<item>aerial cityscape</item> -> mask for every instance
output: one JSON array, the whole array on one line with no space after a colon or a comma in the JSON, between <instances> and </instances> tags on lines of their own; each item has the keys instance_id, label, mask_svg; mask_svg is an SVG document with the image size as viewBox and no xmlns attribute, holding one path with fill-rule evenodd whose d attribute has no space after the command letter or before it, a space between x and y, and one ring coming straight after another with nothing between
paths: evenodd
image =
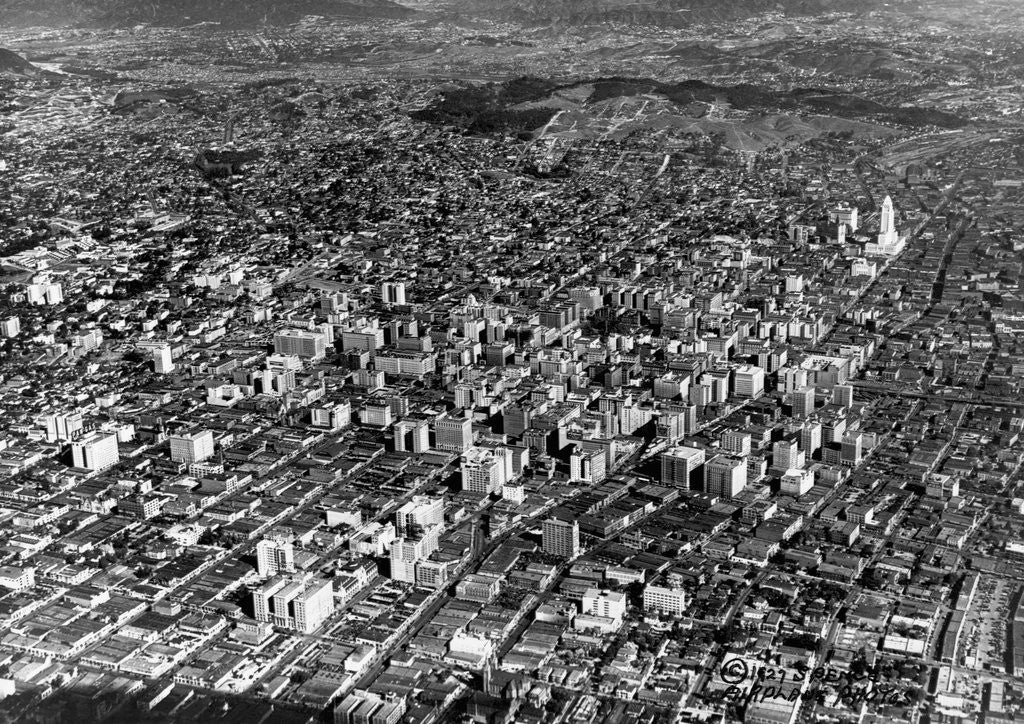
<instances>
[{"instance_id":1,"label":"aerial cityscape","mask_svg":"<svg viewBox=\"0 0 1024 724\"><path fill-rule=\"evenodd\" d=\"M994 724L1024 719L1024 3L1013 0L0 0L0 722L424 723Z\"/></svg>"}]
</instances>

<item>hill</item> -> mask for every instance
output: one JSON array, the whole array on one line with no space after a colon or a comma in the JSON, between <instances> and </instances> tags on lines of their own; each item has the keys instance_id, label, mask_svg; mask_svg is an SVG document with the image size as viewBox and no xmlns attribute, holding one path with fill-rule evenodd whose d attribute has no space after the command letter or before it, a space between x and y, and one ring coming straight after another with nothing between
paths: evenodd
<instances>
[{"instance_id":1,"label":"hill","mask_svg":"<svg viewBox=\"0 0 1024 724\"><path fill-rule=\"evenodd\" d=\"M473 16L514 22L535 26L549 25L567 27L613 23L653 25L661 27L681 27L697 23L717 22L742 19L767 12L781 11L790 15L814 15L833 12L866 12L886 4L881 0L526 0L452 0L448 7L458 12Z\"/></svg>"},{"instance_id":2,"label":"hill","mask_svg":"<svg viewBox=\"0 0 1024 724\"><path fill-rule=\"evenodd\" d=\"M42 73L39 69L17 54L12 51L0 47L0 75L34 76Z\"/></svg>"},{"instance_id":3,"label":"hill","mask_svg":"<svg viewBox=\"0 0 1024 724\"><path fill-rule=\"evenodd\" d=\"M185 26L203 22L219 23L231 27L241 27L265 24L284 24L294 22L307 15L319 15L337 17L402 19L414 15L416 11L389 0L236 0L10 0L0 5L0 25L66 25L119 26L146 23L167 26Z\"/></svg>"}]
</instances>

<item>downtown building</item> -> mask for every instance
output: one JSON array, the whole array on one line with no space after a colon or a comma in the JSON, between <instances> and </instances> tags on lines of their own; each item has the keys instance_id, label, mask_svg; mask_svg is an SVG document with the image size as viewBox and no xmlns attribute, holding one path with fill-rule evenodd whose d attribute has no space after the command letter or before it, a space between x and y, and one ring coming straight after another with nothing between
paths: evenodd
<instances>
[{"instance_id":1,"label":"downtown building","mask_svg":"<svg viewBox=\"0 0 1024 724\"><path fill-rule=\"evenodd\" d=\"M303 576L275 576L261 586L253 594L256 621L271 623L276 626L308 634L317 630L334 612L334 594L332 582L307 574Z\"/></svg>"}]
</instances>

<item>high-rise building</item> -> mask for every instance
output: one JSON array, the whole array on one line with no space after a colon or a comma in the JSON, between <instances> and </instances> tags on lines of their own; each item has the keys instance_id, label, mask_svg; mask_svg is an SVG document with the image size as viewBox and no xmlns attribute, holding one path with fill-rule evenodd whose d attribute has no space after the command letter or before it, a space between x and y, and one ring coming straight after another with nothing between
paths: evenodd
<instances>
[{"instance_id":1,"label":"high-rise building","mask_svg":"<svg viewBox=\"0 0 1024 724\"><path fill-rule=\"evenodd\" d=\"M894 206L890 197L886 196L883 202L880 215L879 231L876 243L868 243L865 247L865 252L890 256L900 253L905 245L905 240L900 237L895 225L896 220Z\"/></svg>"},{"instance_id":2,"label":"high-rise building","mask_svg":"<svg viewBox=\"0 0 1024 724\"><path fill-rule=\"evenodd\" d=\"M612 619L621 622L626 613L627 599L624 593L591 588L585 591L581 602L582 614Z\"/></svg>"},{"instance_id":3,"label":"high-rise building","mask_svg":"<svg viewBox=\"0 0 1024 724\"><path fill-rule=\"evenodd\" d=\"M190 464L206 460L214 455L214 440L212 430L202 430L173 435L169 436L171 461Z\"/></svg>"},{"instance_id":4,"label":"high-rise building","mask_svg":"<svg viewBox=\"0 0 1024 724\"><path fill-rule=\"evenodd\" d=\"M842 465L856 466L861 463L863 451L863 437L862 433L852 432L843 436L841 443L841 450L840 457Z\"/></svg>"},{"instance_id":5,"label":"high-rise building","mask_svg":"<svg viewBox=\"0 0 1024 724\"><path fill-rule=\"evenodd\" d=\"M734 382L735 396L745 398L756 398L762 395L764 391L765 372L762 368L752 365L741 365L735 369L733 378Z\"/></svg>"},{"instance_id":6,"label":"high-rise building","mask_svg":"<svg viewBox=\"0 0 1024 724\"><path fill-rule=\"evenodd\" d=\"M385 304L406 305L406 291L405 284L401 282L386 282L382 284L382 300Z\"/></svg>"},{"instance_id":7,"label":"high-rise building","mask_svg":"<svg viewBox=\"0 0 1024 724\"><path fill-rule=\"evenodd\" d=\"M752 435L739 430L726 430L721 437L721 447L722 451L741 456L745 456L750 454L752 445Z\"/></svg>"},{"instance_id":8,"label":"high-rise building","mask_svg":"<svg viewBox=\"0 0 1024 724\"><path fill-rule=\"evenodd\" d=\"M293 534L290 529L280 528L272 531L256 545L257 571L261 577L273 576L285 572L289 573L295 571Z\"/></svg>"},{"instance_id":9,"label":"high-rise building","mask_svg":"<svg viewBox=\"0 0 1024 724\"><path fill-rule=\"evenodd\" d=\"M858 209L855 207L851 207L843 205L829 212L830 219L842 227L848 227L852 232L856 232L858 228Z\"/></svg>"},{"instance_id":10,"label":"high-rise building","mask_svg":"<svg viewBox=\"0 0 1024 724\"><path fill-rule=\"evenodd\" d=\"M396 513L396 528L398 536L403 538L414 537L421 531L432 526L439 526L444 524L444 498L417 495L400 507Z\"/></svg>"},{"instance_id":11,"label":"high-rise building","mask_svg":"<svg viewBox=\"0 0 1024 724\"><path fill-rule=\"evenodd\" d=\"M816 421L809 421L803 424L800 435L800 447L804 452L806 457L809 458L822 446L822 424Z\"/></svg>"},{"instance_id":12,"label":"high-rise building","mask_svg":"<svg viewBox=\"0 0 1024 724\"><path fill-rule=\"evenodd\" d=\"M464 452L472 446L473 438L472 419L464 417L452 417L448 416L436 420L434 424L437 449L448 452Z\"/></svg>"},{"instance_id":13,"label":"high-rise building","mask_svg":"<svg viewBox=\"0 0 1024 724\"><path fill-rule=\"evenodd\" d=\"M784 474L781 479L781 493L798 497L807 493L813 488L815 475L813 470L799 469L791 469Z\"/></svg>"},{"instance_id":14,"label":"high-rise building","mask_svg":"<svg viewBox=\"0 0 1024 724\"><path fill-rule=\"evenodd\" d=\"M606 472L606 453L602 450L588 450L576 445L570 457L570 480L597 483L604 480Z\"/></svg>"},{"instance_id":15,"label":"high-rise building","mask_svg":"<svg viewBox=\"0 0 1024 724\"><path fill-rule=\"evenodd\" d=\"M520 437L533 424L533 420L548 409L548 405L545 401L540 403L530 400L526 400L516 404L508 405L503 412L504 430L505 434L510 437Z\"/></svg>"},{"instance_id":16,"label":"high-rise building","mask_svg":"<svg viewBox=\"0 0 1024 724\"><path fill-rule=\"evenodd\" d=\"M661 483L689 490L695 475L705 463L706 456L704 449L684 446L677 446L668 449L661 454Z\"/></svg>"},{"instance_id":17,"label":"high-rise building","mask_svg":"<svg viewBox=\"0 0 1024 724\"><path fill-rule=\"evenodd\" d=\"M323 403L311 408L311 424L315 427L327 428L333 431L341 430L351 424L352 414L351 402L347 401L334 401Z\"/></svg>"},{"instance_id":18,"label":"high-rise building","mask_svg":"<svg viewBox=\"0 0 1024 724\"><path fill-rule=\"evenodd\" d=\"M728 499L737 496L747 484L747 464L743 458L726 455L718 455L704 464L704 484L705 492L718 497Z\"/></svg>"},{"instance_id":19,"label":"high-rise building","mask_svg":"<svg viewBox=\"0 0 1024 724\"><path fill-rule=\"evenodd\" d=\"M7 338L12 338L16 336L20 333L20 321L17 316L13 316L1 321L0 322L0 336Z\"/></svg>"},{"instance_id":20,"label":"high-rise building","mask_svg":"<svg viewBox=\"0 0 1024 724\"><path fill-rule=\"evenodd\" d=\"M322 625L334 612L334 595L332 581L317 579L310 575L300 577L274 576L253 593L255 614L258 621L272 623L277 626L298 631L302 633L312 633Z\"/></svg>"},{"instance_id":21,"label":"high-rise building","mask_svg":"<svg viewBox=\"0 0 1024 724\"><path fill-rule=\"evenodd\" d=\"M846 384L840 384L833 387L834 400L836 404L848 409L853 407L854 389L852 385Z\"/></svg>"},{"instance_id":22,"label":"high-rise building","mask_svg":"<svg viewBox=\"0 0 1024 724\"><path fill-rule=\"evenodd\" d=\"M49 442L73 440L80 435L83 429L83 416L80 411L44 415L37 421L46 427L46 440Z\"/></svg>"},{"instance_id":23,"label":"high-rise building","mask_svg":"<svg viewBox=\"0 0 1024 724\"><path fill-rule=\"evenodd\" d=\"M394 429L395 450L401 452L410 452L418 453L425 452L430 449L429 440L429 425L427 421L422 419L404 419L395 424Z\"/></svg>"},{"instance_id":24,"label":"high-rise building","mask_svg":"<svg viewBox=\"0 0 1024 724\"><path fill-rule=\"evenodd\" d=\"M154 366L154 371L159 374L167 374L174 371L175 367L172 357L172 350L170 344L162 344L152 350Z\"/></svg>"},{"instance_id":25,"label":"high-rise building","mask_svg":"<svg viewBox=\"0 0 1024 724\"><path fill-rule=\"evenodd\" d=\"M511 451L507 448L482 448L472 447L463 453L463 457L461 465L462 489L476 494L487 495L500 493L503 484L510 479L510 471L512 466Z\"/></svg>"},{"instance_id":26,"label":"high-rise building","mask_svg":"<svg viewBox=\"0 0 1024 724\"><path fill-rule=\"evenodd\" d=\"M441 528L437 526L432 526L423 530L419 538L398 538L392 543L390 551L390 575L392 579L416 584L416 565L430 556L438 547L439 536Z\"/></svg>"},{"instance_id":27,"label":"high-rise building","mask_svg":"<svg viewBox=\"0 0 1024 724\"><path fill-rule=\"evenodd\" d=\"M580 555L580 534L578 521L568 521L552 517L544 521L542 525L542 546L545 553L568 559L574 559Z\"/></svg>"},{"instance_id":28,"label":"high-rise building","mask_svg":"<svg viewBox=\"0 0 1024 724\"><path fill-rule=\"evenodd\" d=\"M671 588L653 585L647 585L643 592L643 606L645 611L665 614L671 616L679 616L684 612L686 605L686 594L681 588Z\"/></svg>"},{"instance_id":29,"label":"high-rise building","mask_svg":"<svg viewBox=\"0 0 1024 724\"><path fill-rule=\"evenodd\" d=\"M812 385L795 391L791 395L791 401L794 417L806 418L810 416L814 413L815 405L815 389Z\"/></svg>"},{"instance_id":30,"label":"high-rise building","mask_svg":"<svg viewBox=\"0 0 1024 724\"><path fill-rule=\"evenodd\" d=\"M326 337L321 333L297 329L285 329L274 335L274 349L277 354L294 355L304 359L320 359L325 356L327 344Z\"/></svg>"},{"instance_id":31,"label":"high-rise building","mask_svg":"<svg viewBox=\"0 0 1024 724\"><path fill-rule=\"evenodd\" d=\"M779 472L784 472L793 468L803 468L805 461L805 454L800 450L795 434L782 440L778 441L773 444L773 455L772 470Z\"/></svg>"},{"instance_id":32,"label":"high-rise building","mask_svg":"<svg viewBox=\"0 0 1024 724\"><path fill-rule=\"evenodd\" d=\"M385 429L391 426L393 419L393 413L389 402L376 399L367 401L359 411L359 420L361 424Z\"/></svg>"},{"instance_id":33,"label":"high-rise building","mask_svg":"<svg viewBox=\"0 0 1024 724\"><path fill-rule=\"evenodd\" d=\"M116 433L105 433L96 431L72 444L72 452L74 467L96 471L104 470L119 463L119 454Z\"/></svg>"},{"instance_id":34,"label":"high-rise building","mask_svg":"<svg viewBox=\"0 0 1024 724\"><path fill-rule=\"evenodd\" d=\"M171 346L168 342L156 340L150 340L148 341L142 341L137 344L137 349L146 352L150 355L153 362L155 372L159 374L168 374L174 371L175 367L172 356L172 350Z\"/></svg>"}]
</instances>

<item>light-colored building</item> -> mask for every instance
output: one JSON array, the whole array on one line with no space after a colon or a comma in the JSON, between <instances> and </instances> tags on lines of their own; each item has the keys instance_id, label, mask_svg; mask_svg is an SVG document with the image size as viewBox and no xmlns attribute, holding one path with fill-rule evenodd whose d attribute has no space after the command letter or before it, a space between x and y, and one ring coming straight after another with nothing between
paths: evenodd
<instances>
[{"instance_id":1,"label":"light-colored building","mask_svg":"<svg viewBox=\"0 0 1024 724\"><path fill-rule=\"evenodd\" d=\"M575 482L580 481L594 483L599 483L604 480L606 472L606 453L602 450L588 450L576 445L570 457L570 480Z\"/></svg>"},{"instance_id":2,"label":"light-colored building","mask_svg":"<svg viewBox=\"0 0 1024 724\"><path fill-rule=\"evenodd\" d=\"M512 458L511 450L503 447L495 448L484 448L472 447L463 453L461 465L462 489L471 492L484 495L497 494L501 491L503 484L511 480Z\"/></svg>"},{"instance_id":3,"label":"light-colored building","mask_svg":"<svg viewBox=\"0 0 1024 724\"><path fill-rule=\"evenodd\" d=\"M622 621L626 613L627 599L625 593L591 588L585 591L581 604L582 613L593 616L612 619L618 623Z\"/></svg>"},{"instance_id":4,"label":"light-colored building","mask_svg":"<svg viewBox=\"0 0 1024 724\"><path fill-rule=\"evenodd\" d=\"M204 461L212 457L214 453L214 438L211 430L202 430L173 435L169 436L171 461L190 464Z\"/></svg>"},{"instance_id":5,"label":"light-colored building","mask_svg":"<svg viewBox=\"0 0 1024 724\"><path fill-rule=\"evenodd\" d=\"M72 444L72 452L74 467L95 471L99 471L107 469L119 463L119 455L117 437L116 433L105 433L96 431L77 441Z\"/></svg>"},{"instance_id":6,"label":"light-colored building","mask_svg":"<svg viewBox=\"0 0 1024 724\"><path fill-rule=\"evenodd\" d=\"M31 588L35 585L35 568L31 566L0 566L0 587L13 590L25 590Z\"/></svg>"},{"instance_id":7,"label":"light-colored building","mask_svg":"<svg viewBox=\"0 0 1024 724\"><path fill-rule=\"evenodd\" d=\"M549 518L542 523L542 546L545 553L569 559L574 559L580 555L580 531L578 521L567 521L556 518Z\"/></svg>"},{"instance_id":8,"label":"light-colored building","mask_svg":"<svg viewBox=\"0 0 1024 724\"><path fill-rule=\"evenodd\" d=\"M680 616L686 608L686 594L681 588L670 588L653 585L648 585L644 588L643 597L644 610L648 612L655 612L672 616Z\"/></svg>"},{"instance_id":9,"label":"light-colored building","mask_svg":"<svg viewBox=\"0 0 1024 724\"><path fill-rule=\"evenodd\" d=\"M761 396L764 391L765 372L762 368L752 365L741 365L735 369L733 377L735 396L745 398L756 398Z\"/></svg>"},{"instance_id":10,"label":"light-colored building","mask_svg":"<svg viewBox=\"0 0 1024 724\"><path fill-rule=\"evenodd\" d=\"M432 554L438 547L440 528L436 526L424 530L419 538L397 538L391 546L390 555L390 578L410 583L417 583L416 570L417 563L424 560Z\"/></svg>"},{"instance_id":11,"label":"light-colored building","mask_svg":"<svg viewBox=\"0 0 1024 724\"><path fill-rule=\"evenodd\" d=\"M382 301L387 305L406 305L406 287L405 283L399 282L386 282L382 284Z\"/></svg>"},{"instance_id":12,"label":"light-colored building","mask_svg":"<svg viewBox=\"0 0 1024 724\"><path fill-rule=\"evenodd\" d=\"M293 535L291 530L281 528L272 531L256 545L257 565L257 571L261 577L273 576L282 573L290 573L295 571Z\"/></svg>"},{"instance_id":13,"label":"light-colored building","mask_svg":"<svg viewBox=\"0 0 1024 724\"><path fill-rule=\"evenodd\" d=\"M400 507L396 513L396 529L399 536L404 538L432 526L439 526L444 524L444 498L417 495Z\"/></svg>"},{"instance_id":14,"label":"light-colored building","mask_svg":"<svg viewBox=\"0 0 1024 724\"><path fill-rule=\"evenodd\" d=\"M285 329L274 335L274 349L277 354L294 355L304 359L322 359L326 354L327 341L324 334L307 330L293 329Z\"/></svg>"},{"instance_id":15,"label":"light-colored building","mask_svg":"<svg viewBox=\"0 0 1024 724\"><path fill-rule=\"evenodd\" d=\"M334 613L334 595L332 581L307 576L300 577L275 576L254 592L254 607L257 621L272 623L277 626L298 631L302 633L313 633Z\"/></svg>"},{"instance_id":16,"label":"light-colored building","mask_svg":"<svg viewBox=\"0 0 1024 724\"><path fill-rule=\"evenodd\" d=\"M448 452L464 452L470 448L473 442L472 419L463 417L443 417L434 422L436 448Z\"/></svg>"},{"instance_id":17,"label":"light-colored building","mask_svg":"<svg viewBox=\"0 0 1024 724\"><path fill-rule=\"evenodd\" d=\"M17 336L20 332L20 321L17 316L13 316L0 321L0 336L7 338L12 338Z\"/></svg>"},{"instance_id":18,"label":"light-colored building","mask_svg":"<svg viewBox=\"0 0 1024 724\"><path fill-rule=\"evenodd\" d=\"M704 449L685 446L677 446L668 449L660 455L661 465L661 483L688 490L691 486L691 477L705 464L706 456Z\"/></svg>"},{"instance_id":19,"label":"light-colored building","mask_svg":"<svg viewBox=\"0 0 1024 724\"><path fill-rule=\"evenodd\" d=\"M82 413L78 411L44 415L38 420L46 428L46 438L48 442L73 440L82 433L84 423Z\"/></svg>"},{"instance_id":20,"label":"light-colored building","mask_svg":"<svg viewBox=\"0 0 1024 724\"><path fill-rule=\"evenodd\" d=\"M425 420L404 419L395 424L394 431L395 451L420 453L430 450L429 437L429 423Z\"/></svg>"}]
</instances>

